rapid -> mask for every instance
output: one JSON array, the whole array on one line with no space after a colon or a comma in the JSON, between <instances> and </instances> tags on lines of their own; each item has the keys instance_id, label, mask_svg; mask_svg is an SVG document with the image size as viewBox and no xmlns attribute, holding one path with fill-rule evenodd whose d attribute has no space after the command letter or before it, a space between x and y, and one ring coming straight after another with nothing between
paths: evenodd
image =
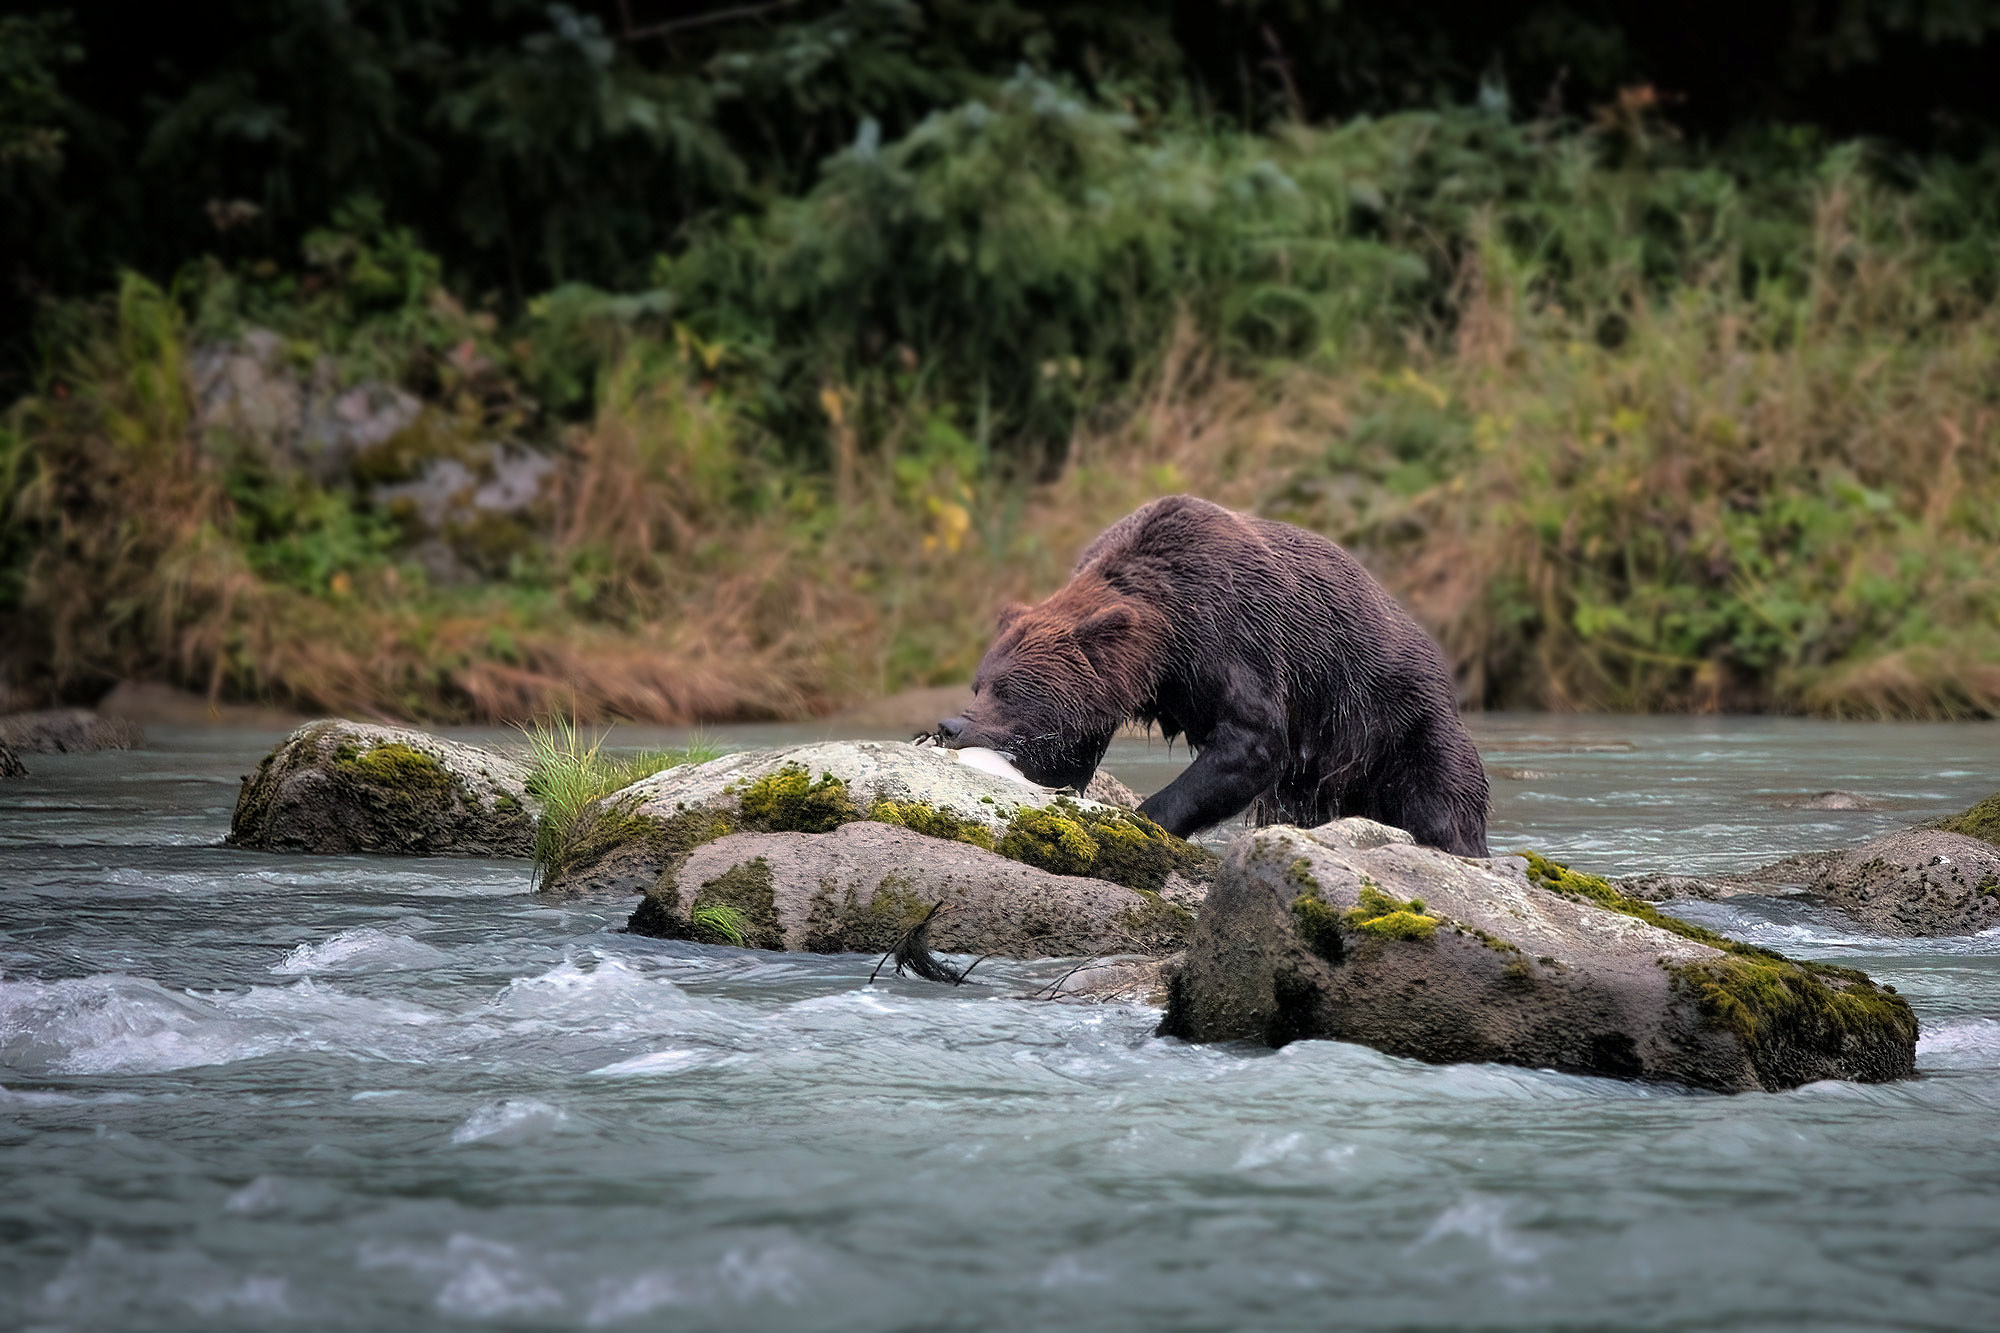
<instances>
[{"instance_id":1,"label":"rapid","mask_svg":"<svg viewBox=\"0 0 2000 1333\"><path fill-rule=\"evenodd\" d=\"M103 1328L460 1326L883 1329L1335 1327L1958 1328L1991 1324L2000 1293L2000 933L1932 940L1879 939L1793 899L1743 898L1667 909L1787 953L1860 965L1910 998L1922 1025L1916 1081L1725 1097L1501 1066L1428 1066L1326 1041L1268 1050L1157 1039L1154 1010L1022 1001L1063 965L986 962L964 988L869 975L874 957L767 954L624 936L630 901L534 896L526 862L267 855L221 846L238 783L277 736L224 729L157 731L141 752L28 757L32 775L0 790L0 1327ZM1837 846L1966 806L2000 787L2000 725L1522 716L1471 719L1495 783L1494 848L1533 847L1597 873L1725 870ZM1183 748L1121 739L1105 765L1143 792L1158 789L1187 759ZM816 728L738 727L710 735L731 748L820 738ZM1799 801L1826 788L1858 793L1866 809L1816 809ZM672 742L673 734L620 728L615 744Z\"/></svg>"}]
</instances>

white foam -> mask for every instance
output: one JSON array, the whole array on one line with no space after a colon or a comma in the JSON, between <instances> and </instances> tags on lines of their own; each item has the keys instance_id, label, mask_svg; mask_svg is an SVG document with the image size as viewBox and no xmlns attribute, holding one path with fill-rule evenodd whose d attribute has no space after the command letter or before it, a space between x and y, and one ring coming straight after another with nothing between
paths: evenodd
<instances>
[{"instance_id":1,"label":"white foam","mask_svg":"<svg viewBox=\"0 0 2000 1333\"><path fill-rule=\"evenodd\" d=\"M451 1140L455 1145L486 1141L512 1144L540 1137L555 1130L568 1119L567 1113L548 1103L532 1099L508 1099L480 1108L452 1132Z\"/></svg>"},{"instance_id":2,"label":"white foam","mask_svg":"<svg viewBox=\"0 0 2000 1333\"><path fill-rule=\"evenodd\" d=\"M301 943L268 970L278 975L298 975L327 972L355 972L433 968L448 961L445 952L407 936L392 934L370 926L343 930L319 943Z\"/></svg>"},{"instance_id":3,"label":"white foam","mask_svg":"<svg viewBox=\"0 0 2000 1333\"><path fill-rule=\"evenodd\" d=\"M2000 1020L1976 1017L1953 1020L1925 1027L1916 1044L1921 1068L1986 1069L2000 1068Z\"/></svg>"},{"instance_id":4,"label":"white foam","mask_svg":"<svg viewBox=\"0 0 2000 1333\"><path fill-rule=\"evenodd\" d=\"M588 1076L607 1077L660 1076L678 1072L700 1062L703 1058L700 1052L680 1049L671 1049L641 1055L588 1071Z\"/></svg>"}]
</instances>

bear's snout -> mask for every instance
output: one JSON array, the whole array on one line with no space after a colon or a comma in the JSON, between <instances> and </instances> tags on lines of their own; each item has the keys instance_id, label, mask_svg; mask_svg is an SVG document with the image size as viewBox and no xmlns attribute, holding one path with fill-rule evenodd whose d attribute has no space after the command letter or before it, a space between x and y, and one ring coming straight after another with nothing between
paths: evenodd
<instances>
[{"instance_id":1,"label":"bear's snout","mask_svg":"<svg viewBox=\"0 0 2000 1333\"><path fill-rule=\"evenodd\" d=\"M956 742L968 731L971 725L968 719L962 716L954 716L941 720L937 725L938 734L947 742Z\"/></svg>"}]
</instances>

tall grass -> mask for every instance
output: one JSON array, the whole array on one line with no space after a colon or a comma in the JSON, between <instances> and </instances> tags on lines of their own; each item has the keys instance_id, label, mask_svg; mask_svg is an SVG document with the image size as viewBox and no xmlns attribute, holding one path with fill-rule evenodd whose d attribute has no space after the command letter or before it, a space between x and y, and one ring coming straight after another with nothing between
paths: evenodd
<instances>
[{"instance_id":1,"label":"tall grass","mask_svg":"<svg viewBox=\"0 0 2000 1333\"><path fill-rule=\"evenodd\" d=\"M628 755L604 751L605 733L586 735L572 717L553 716L536 720L524 728L529 793L539 801L541 809L532 857L537 868L559 864L570 850L579 824L578 816L588 804L661 771L718 758L723 752L718 746L698 737L679 749L642 750Z\"/></svg>"}]
</instances>

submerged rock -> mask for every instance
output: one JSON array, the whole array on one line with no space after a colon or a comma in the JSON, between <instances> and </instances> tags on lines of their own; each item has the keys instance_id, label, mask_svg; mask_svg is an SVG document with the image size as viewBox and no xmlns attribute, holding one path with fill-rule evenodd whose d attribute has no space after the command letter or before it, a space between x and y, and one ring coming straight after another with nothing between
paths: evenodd
<instances>
[{"instance_id":1,"label":"submerged rock","mask_svg":"<svg viewBox=\"0 0 2000 1333\"><path fill-rule=\"evenodd\" d=\"M1828 867L1842 857L1839 852L1817 852L1795 855L1752 870L1730 874L1688 875L1652 872L1622 877L1612 883L1625 896L1652 902L1680 899L1721 900L1743 896L1788 897L1807 893Z\"/></svg>"},{"instance_id":2,"label":"submerged rock","mask_svg":"<svg viewBox=\"0 0 2000 1333\"><path fill-rule=\"evenodd\" d=\"M964 752L904 742L841 741L743 753L661 772L585 807L571 824L544 837L552 852L542 874L549 889L645 891L696 848L735 833L826 833L856 820L896 825L945 843L966 844L1061 875L1098 877L1147 891L1173 890L1215 862L1213 854L1169 835L1141 816L1106 804L1056 793L967 762Z\"/></svg>"},{"instance_id":3,"label":"submerged rock","mask_svg":"<svg viewBox=\"0 0 2000 1333\"><path fill-rule=\"evenodd\" d=\"M528 855L535 827L534 802L527 792L525 766L506 756L417 731L337 720L321 720L297 728L243 781L227 841L240 847L333 854L372 852L411 855Z\"/></svg>"},{"instance_id":4,"label":"submerged rock","mask_svg":"<svg viewBox=\"0 0 2000 1333\"><path fill-rule=\"evenodd\" d=\"M19 753L85 753L111 749L133 749L143 744L143 731L136 724L121 718L103 717L88 709L51 709L0 716L0 743Z\"/></svg>"},{"instance_id":5,"label":"submerged rock","mask_svg":"<svg viewBox=\"0 0 2000 1333\"><path fill-rule=\"evenodd\" d=\"M632 933L786 951L880 953L893 949L941 903L927 931L929 947L943 952L1026 958L1167 952L1182 946L1192 913L1160 896L1096 878L1052 873L975 846L873 821L855 821L825 833L737 833L700 846L658 876L628 923Z\"/></svg>"},{"instance_id":6,"label":"submerged rock","mask_svg":"<svg viewBox=\"0 0 2000 1333\"><path fill-rule=\"evenodd\" d=\"M1092 777L1081 793L1085 798L1103 804L1135 811L1145 799L1127 784L1105 770L1099 769Z\"/></svg>"},{"instance_id":7,"label":"submerged rock","mask_svg":"<svg viewBox=\"0 0 2000 1333\"><path fill-rule=\"evenodd\" d=\"M1909 937L1973 934L2000 923L2000 847L1979 838L1935 828L1915 828L1885 836L1832 861L1809 890L1861 924L1888 935Z\"/></svg>"},{"instance_id":8,"label":"submerged rock","mask_svg":"<svg viewBox=\"0 0 2000 1333\"><path fill-rule=\"evenodd\" d=\"M26 776L26 769L12 749L3 742L0 742L0 779Z\"/></svg>"},{"instance_id":9,"label":"submerged rock","mask_svg":"<svg viewBox=\"0 0 2000 1333\"><path fill-rule=\"evenodd\" d=\"M1916 1023L1905 1002L1851 969L1794 963L1657 914L1594 877L1576 875L1538 858L1463 859L1417 845L1366 821L1342 820L1314 831L1275 826L1246 833L1230 846L1191 936L1185 960L1172 977L1163 1033L1198 1040L1242 1039L1278 1046L1303 1038L1337 1038L1432 1062L1491 1061L1629 1078L1670 1081L1721 1091L1776 1090L1823 1078L1882 1081L1913 1073Z\"/></svg>"},{"instance_id":10,"label":"submerged rock","mask_svg":"<svg viewBox=\"0 0 2000 1333\"><path fill-rule=\"evenodd\" d=\"M1868 929L1903 938L1978 933L2000 922L2000 792L1958 815L1887 835L1854 850L1798 854L1753 870L1730 874L1694 876L1654 873L1627 877L1616 882L1621 893L1655 902L1678 898L1721 899L1745 895L1810 897Z\"/></svg>"}]
</instances>

